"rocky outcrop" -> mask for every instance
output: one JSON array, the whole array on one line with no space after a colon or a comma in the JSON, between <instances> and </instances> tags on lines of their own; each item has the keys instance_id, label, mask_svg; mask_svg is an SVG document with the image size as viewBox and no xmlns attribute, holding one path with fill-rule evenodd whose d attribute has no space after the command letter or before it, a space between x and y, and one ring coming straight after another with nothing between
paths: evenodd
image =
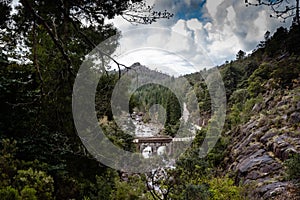
<instances>
[{"instance_id":1,"label":"rocky outcrop","mask_svg":"<svg viewBox=\"0 0 300 200\"><path fill-rule=\"evenodd\" d=\"M236 182L241 183L249 187L253 188L251 199L300 199L292 192L295 186L289 181L285 180L285 168L284 161L288 159L291 154L296 153L300 153L300 120L299 105L300 90L296 88L294 90L283 92L285 94L280 94L264 97L264 102L255 105L252 111L253 115L249 121L229 133L232 139L231 145L229 147L229 155L225 161L229 172L233 173L236 177Z\"/></svg>"}]
</instances>

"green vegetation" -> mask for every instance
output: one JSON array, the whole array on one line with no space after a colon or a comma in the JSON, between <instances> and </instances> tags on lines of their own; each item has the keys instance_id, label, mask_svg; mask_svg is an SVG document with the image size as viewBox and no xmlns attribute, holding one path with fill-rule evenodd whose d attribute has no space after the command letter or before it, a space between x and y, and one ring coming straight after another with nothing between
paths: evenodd
<instances>
[{"instance_id":1,"label":"green vegetation","mask_svg":"<svg viewBox=\"0 0 300 200\"><path fill-rule=\"evenodd\" d=\"M2 139L2 145L0 161L1 171L1 182L0 187L2 188L0 194L1 199L13 199L12 196L17 199L19 198L24 199L53 199L54 186L54 182L53 177L41 169L47 169L47 166L37 161L33 162L28 162L21 160L15 159L16 147L17 143L8 139Z\"/></svg>"},{"instance_id":2,"label":"green vegetation","mask_svg":"<svg viewBox=\"0 0 300 200\"><path fill-rule=\"evenodd\" d=\"M148 84L142 87L141 87L131 96L130 105L131 106L130 110L138 112L149 113L149 110L153 105L158 104L162 106L166 111L165 128L164 132L169 135L174 136L179 128L180 122L179 120L181 116L182 112L180 104L177 99L176 95L169 89L163 86L159 85L152 84ZM163 113L158 113L160 117ZM145 116L148 117L145 114L144 119L145 122Z\"/></svg>"},{"instance_id":3,"label":"green vegetation","mask_svg":"<svg viewBox=\"0 0 300 200\"><path fill-rule=\"evenodd\" d=\"M247 55L242 51L237 52L237 59L218 67L223 77L228 102L226 123L221 137L211 152L204 158L200 157L202 151L207 145L204 141L207 131L220 128L215 119L211 119L211 98L206 84L200 74L205 76L210 70L184 76L192 86L182 85L188 92L184 100L192 117L196 117L196 111L199 107L203 128L198 133L190 148L179 157L174 169L166 169L162 179L152 180L152 184L161 189L160 193L150 186L149 179L154 174L139 174L129 175L127 182L120 177L122 173L102 165L87 152L76 132L72 116L72 92L75 76L85 55L93 49L95 45L118 32L113 26L104 24L104 18L110 19L128 9L134 9L131 5L135 2L143 8L141 1L111 1L113 5L100 1L93 5L91 1L43 1L43 2L24 0L16 9L16 13L11 15L9 3L1 3L1 11L4 10L0 23L1 29L10 28L9 32L1 34L0 40L3 45L0 58L0 140L0 199L6 200L63 199L130 199L244 199L247 192L244 187L239 185L232 174L226 174L224 160L228 154L227 149L231 139L227 132L250 120L261 108L264 103L263 95L274 91L279 92L299 86L300 62L300 26L294 24L289 30L281 27L272 36L266 33L265 41L261 42L251 55ZM152 105L160 103L166 110L165 128L162 133L174 136L178 129L182 111L178 98L166 87L149 84L139 89L130 98L130 112L148 112ZM133 137L123 132L113 120L110 101L114 86L119 79L119 73L110 73L99 67L98 71L104 75L100 78L95 99L97 114L100 125L108 137L114 144L127 151L134 151ZM288 179L298 180L300 172L300 156L297 154L286 161ZM133 18L136 23L150 24L158 18L167 18L172 15L165 10L164 14L152 11L153 16ZM29 47L28 52L20 55L16 48L21 41ZM81 17L88 21L97 21L97 25L83 26ZM8 62L8 57L18 60L31 62ZM192 98L194 92L199 101L195 103ZM149 121L149 115L145 114L144 122ZM273 123L279 126L279 120ZM111 44L116 48L118 43ZM13 21L15 26L9 26Z\"/></svg>"},{"instance_id":4,"label":"green vegetation","mask_svg":"<svg viewBox=\"0 0 300 200\"><path fill-rule=\"evenodd\" d=\"M291 156L291 158L286 161L287 173L289 179L292 180L299 181L300 179L300 155L298 154L294 154L296 155Z\"/></svg>"},{"instance_id":5,"label":"green vegetation","mask_svg":"<svg viewBox=\"0 0 300 200\"><path fill-rule=\"evenodd\" d=\"M128 16L123 16L128 20L136 23L149 24L161 18L168 18L173 15L167 11L156 12L141 1L81 1L39 1L29 0L19 1L19 4L12 13L11 0L0 2L1 17L0 22L1 33L0 38L1 44L0 67L0 137L1 141L0 170L0 199L107 199L115 189L115 178L119 177L117 172L101 164L90 155L82 144L75 130L72 114L72 93L75 77L85 55L95 48L97 44L119 32L112 25L104 22L105 17L110 19L117 15L127 15L122 11L127 10L135 14L135 19ZM118 75L106 75L106 70L99 67L98 71L104 74L97 89L96 104L98 119L107 118L110 122L103 125L107 135L114 143L127 150L133 150L132 137L125 134L116 127L115 123L111 122L112 117L110 109L110 96ZM9 58L20 62L8 62ZM118 47L116 41L111 47ZM28 49L20 53L20 48ZM147 11L147 16L141 15ZM88 26L85 22L90 22Z\"/></svg>"}]
</instances>

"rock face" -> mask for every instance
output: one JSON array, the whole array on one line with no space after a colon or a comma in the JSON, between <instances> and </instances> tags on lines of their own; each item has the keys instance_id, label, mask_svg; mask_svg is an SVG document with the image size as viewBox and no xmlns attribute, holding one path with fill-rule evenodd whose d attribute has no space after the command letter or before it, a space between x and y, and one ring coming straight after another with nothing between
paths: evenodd
<instances>
[{"instance_id":1,"label":"rock face","mask_svg":"<svg viewBox=\"0 0 300 200\"><path fill-rule=\"evenodd\" d=\"M295 113L291 114L290 118L290 122L294 124L296 123L300 123L300 113L298 112L293 112Z\"/></svg>"},{"instance_id":2,"label":"rock face","mask_svg":"<svg viewBox=\"0 0 300 200\"><path fill-rule=\"evenodd\" d=\"M232 141L229 147L229 155L226 159L227 170L235 175L237 183L241 183L254 189L250 199L300 199L295 194L289 193L295 187L293 183L285 180L285 170L284 161L289 158L290 154L296 153L300 153L300 114L297 99L300 95L298 90L286 92L286 94L277 96L263 105L262 109L253 109L252 112L255 112L248 122L240 126L235 130L231 132ZM269 99L267 96L265 99Z\"/></svg>"}]
</instances>

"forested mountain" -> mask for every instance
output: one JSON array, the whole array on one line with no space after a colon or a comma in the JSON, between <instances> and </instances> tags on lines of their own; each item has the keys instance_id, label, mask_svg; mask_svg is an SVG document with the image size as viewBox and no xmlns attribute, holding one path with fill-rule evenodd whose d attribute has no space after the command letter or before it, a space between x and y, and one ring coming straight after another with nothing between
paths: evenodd
<instances>
[{"instance_id":1,"label":"forested mountain","mask_svg":"<svg viewBox=\"0 0 300 200\"><path fill-rule=\"evenodd\" d=\"M180 81L181 77L189 81L189 85L181 85L182 90L189 90L188 95L183 100L186 104L191 116L195 116L195 106L200 109L201 116L198 120L198 125L202 126L189 149L181 155L174 167L154 171L148 174L128 174L125 178L123 172L105 166L97 161L82 144L75 129L72 114L72 92L75 76L85 55L94 48L96 44L115 34L117 30L111 25L105 25L104 19L123 14L127 11L145 6L138 1L100 1L96 4L86 1L43 1L21 0L14 15L10 14L10 1L0 3L3 16L0 21L2 49L0 75L0 199L111 199L115 200L132 199L283 199L300 199L300 61L300 26L295 24L290 29L280 28L271 36L267 32L265 38L251 54L247 55L242 51L237 52L237 59L216 67L222 75L227 97L227 113L222 135L213 149L203 159L199 154L207 131L217 128L215 119L211 119L211 97L204 79L199 75L209 73L204 71L176 78L151 70L137 63L123 71L109 72L100 68L102 75L99 81L95 101L99 124L112 142L124 150L134 152L133 136L124 133L115 123L111 108L111 95L116 84L125 74L134 75L136 71L147 74L151 81L153 77L170 82ZM182 107L174 94L166 87L148 84L133 93L130 102L130 112L148 112L152 104L161 104L166 110L165 134L174 136L178 127L178 122L182 114ZM168 18L172 14L166 12L150 12L150 16L131 18L126 18L141 23L151 23L160 18ZM80 17L96 22L96 26L82 24ZM195 92L198 99L197 105L192 104L191 92ZM22 45L30 48L19 51Z\"/></svg>"},{"instance_id":2,"label":"forested mountain","mask_svg":"<svg viewBox=\"0 0 300 200\"><path fill-rule=\"evenodd\" d=\"M203 145L207 130L215 128L211 114L211 99L203 76L209 73L209 70L183 76L189 81L190 85L184 86L197 95L198 101L198 107L201 113L198 123L204 128L197 132L196 138L189 150L184 153L176 163L176 168L168 171L163 175L163 179L154 183L158 186L166 189L159 192L148 187L148 192L134 193L140 197L146 195L146 199L226 199L296 199L300 197L298 184L300 172L299 168L300 154L299 130L300 116L299 111L300 83L299 44L291 41L296 41L300 34L299 26L294 26L289 30L281 27L277 29L273 36L266 37L251 54L247 55L241 51L237 53L237 59L216 67L222 75L226 90L227 104L227 116L222 135L214 149L204 158L199 158L199 150ZM144 111L153 103L160 103L164 106L165 89L152 85L140 88L139 95L135 94L132 98L133 105ZM140 175L125 182L118 182L121 186L113 196L118 199L131 198L123 192L128 188L137 188L135 181L146 182L150 180ZM189 103L189 95L187 95L185 101L189 110L193 116L193 105ZM162 102L151 102L151 99L158 100ZM167 112L173 112L166 105Z\"/></svg>"},{"instance_id":3,"label":"forested mountain","mask_svg":"<svg viewBox=\"0 0 300 200\"><path fill-rule=\"evenodd\" d=\"M299 26L294 25L290 30L280 27L272 36L261 42L251 54L247 56L238 52L237 60L226 63L218 68L222 74L227 96L227 116L223 132L223 136L220 141L225 152L220 151L216 154L212 152L208 157L213 159L214 167L219 171L217 177L231 177L235 184L241 186L249 192L236 199L242 199L245 195L250 199L299 199L299 193L299 153L299 125L300 121L299 108L300 86L299 43L293 42L298 40L300 32ZM192 74L186 76L194 86L194 90L203 96L207 92L203 80L198 80L199 74ZM210 110L210 98L203 98L198 104L204 115ZM221 147L216 147L213 151L217 151ZM227 197L231 199L235 197Z\"/></svg>"}]
</instances>

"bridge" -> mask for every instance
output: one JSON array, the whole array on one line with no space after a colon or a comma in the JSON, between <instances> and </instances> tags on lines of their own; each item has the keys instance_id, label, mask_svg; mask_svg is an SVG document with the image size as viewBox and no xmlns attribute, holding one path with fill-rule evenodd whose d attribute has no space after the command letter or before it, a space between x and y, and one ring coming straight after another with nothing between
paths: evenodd
<instances>
[{"instance_id":1,"label":"bridge","mask_svg":"<svg viewBox=\"0 0 300 200\"><path fill-rule=\"evenodd\" d=\"M175 142L187 142L191 141L195 138L194 136L190 137L178 138L174 138L166 136L155 136L153 137L138 137L133 140L133 143L135 143L137 147L137 151L142 153L143 155L148 154L148 156L144 156L144 157L148 157L154 154L156 154L160 155L165 153L169 155L173 152L173 150L175 147Z\"/></svg>"}]
</instances>

